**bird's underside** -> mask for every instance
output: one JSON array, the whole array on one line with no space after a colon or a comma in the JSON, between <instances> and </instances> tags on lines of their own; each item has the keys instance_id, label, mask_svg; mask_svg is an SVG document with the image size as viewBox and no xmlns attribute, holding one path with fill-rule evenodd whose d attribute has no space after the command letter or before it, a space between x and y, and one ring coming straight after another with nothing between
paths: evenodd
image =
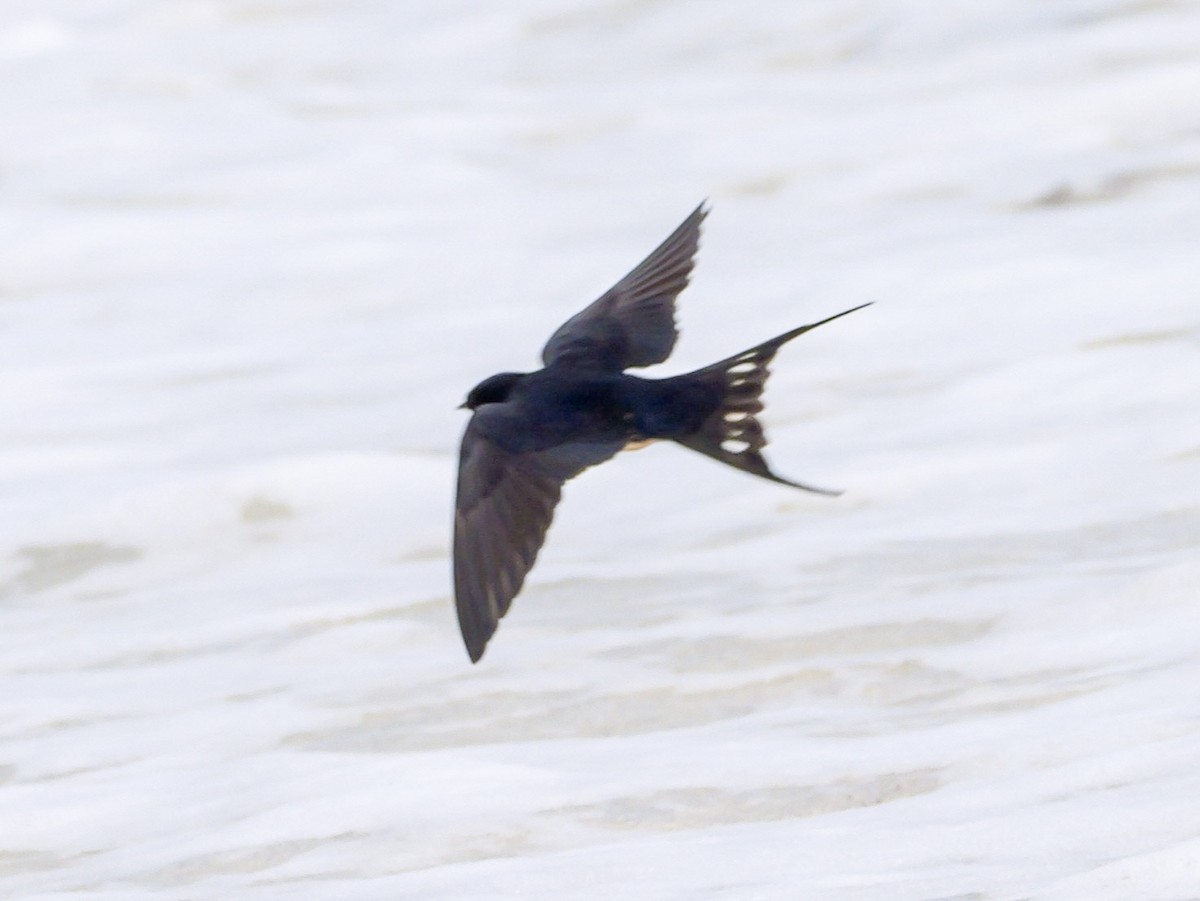
<instances>
[{"instance_id":1,"label":"bird's underside","mask_svg":"<svg viewBox=\"0 0 1200 901\"><path fill-rule=\"evenodd\" d=\"M696 372L664 380L646 380L622 374L624 370L664 362L676 344L675 300L688 282L706 208L698 207L658 248L600 298L562 325L543 348L544 369L530 374L507 373L485 380L471 392L465 405L475 411L463 436L460 456L453 545L456 606L462 635L472 662L477 662L535 562L566 480L626 449L635 449L665 438L759 477L811 491L822 491L774 474L761 454L768 441L758 416L771 360L783 343L853 310L791 331Z\"/></svg>"}]
</instances>

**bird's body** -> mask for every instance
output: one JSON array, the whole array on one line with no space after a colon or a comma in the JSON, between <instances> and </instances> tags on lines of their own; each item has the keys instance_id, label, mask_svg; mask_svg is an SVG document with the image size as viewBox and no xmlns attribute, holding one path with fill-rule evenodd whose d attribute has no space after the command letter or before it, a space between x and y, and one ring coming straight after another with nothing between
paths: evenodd
<instances>
[{"instance_id":1,"label":"bird's body","mask_svg":"<svg viewBox=\"0 0 1200 901\"><path fill-rule=\"evenodd\" d=\"M820 491L773 474L760 453L767 440L757 417L770 361L783 343L838 316L791 331L696 372L664 379L644 379L623 371L664 361L675 344L674 301L688 281L705 209L701 206L656 250L604 295L557 330L543 350L544 368L530 373L502 373L484 380L471 391L464 406L474 411L462 440L455 519L454 564L456 603L461 631L472 661L477 661L537 556L565 481L627 448L657 439L672 440L751 474L807 490Z\"/></svg>"},{"instance_id":2,"label":"bird's body","mask_svg":"<svg viewBox=\"0 0 1200 901\"><path fill-rule=\"evenodd\" d=\"M630 442L681 437L693 431L721 403L719 391L686 376L659 380L646 379L620 372L584 371L555 364L532 373L514 374L502 401L493 401L475 409L484 415L480 425L485 435L510 452L541 450L572 443L615 443L623 447Z\"/></svg>"}]
</instances>

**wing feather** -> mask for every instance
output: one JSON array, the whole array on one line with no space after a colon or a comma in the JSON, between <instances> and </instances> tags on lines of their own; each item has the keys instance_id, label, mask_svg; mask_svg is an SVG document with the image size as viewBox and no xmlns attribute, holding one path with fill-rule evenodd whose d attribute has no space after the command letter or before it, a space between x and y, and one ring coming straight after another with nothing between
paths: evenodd
<instances>
[{"instance_id":1,"label":"wing feather","mask_svg":"<svg viewBox=\"0 0 1200 901\"><path fill-rule=\"evenodd\" d=\"M701 204L673 233L636 267L597 300L563 324L551 337L541 353L544 364L560 363L619 371L631 367L643 367L664 361L671 353L678 335L674 317L676 298L688 283L699 241L700 227L708 210Z\"/></svg>"},{"instance_id":2,"label":"wing feather","mask_svg":"<svg viewBox=\"0 0 1200 901\"><path fill-rule=\"evenodd\" d=\"M471 662L477 662L537 558L561 495L562 484L588 467L609 458L619 451L624 442L575 443L538 451L511 452L487 434L488 414L501 404L477 410L464 434L460 456L453 547L456 606L460 628Z\"/></svg>"}]
</instances>

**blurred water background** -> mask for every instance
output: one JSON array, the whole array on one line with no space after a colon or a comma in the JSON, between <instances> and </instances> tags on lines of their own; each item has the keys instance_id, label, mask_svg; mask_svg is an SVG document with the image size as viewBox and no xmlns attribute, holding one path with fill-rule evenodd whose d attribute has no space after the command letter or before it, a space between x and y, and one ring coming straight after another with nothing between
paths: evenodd
<instances>
[{"instance_id":1,"label":"blurred water background","mask_svg":"<svg viewBox=\"0 0 1200 901\"><path fill-rule=\"evenodd\" d=\"M730 3L635 0L393 3L382 0L7 0L0 18L0 896L41 900L474 898L1177 899L1200 898L1200 302L1200 4L1141 0ZM462 396L486 374L531 368L549 332L633 265L705 196L713 203L695 277L680 301L681 345L663 373L682 372L868 299L876 306L798 340L778 358L767 399L772 461L784 475L846 490L837 500L791 492L669 446L625 456L573 482L536 571L479 666L467 664L449 598L448 535Z\"/></svg>"}]
</instances>

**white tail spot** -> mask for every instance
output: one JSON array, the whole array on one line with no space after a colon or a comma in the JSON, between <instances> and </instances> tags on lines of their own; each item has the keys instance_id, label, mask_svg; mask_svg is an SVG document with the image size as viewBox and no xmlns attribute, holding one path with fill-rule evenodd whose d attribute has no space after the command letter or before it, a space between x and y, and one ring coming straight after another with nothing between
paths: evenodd
<instances>
[{"instance_id":1,"label":"white tail spot","mask_svg":"<svg viewBox=\"0 0 1200 901\"><path fill-rule=\"evenodd\" d=\"M743 453L751 447L750 442L739 438L727 438L721 442L721 449L729 453L738 454Z\"/></svg>"},{"instance_id":2,"label":"white tail spot","mask_svg":"<svg viewBox=\"0 0 1200 901\"><path fill-rule=\"evenodd\" d=\"M744 411L732 410L726 412L723 417L727 423L737 423L749 418L751 413Z\"/></svg>"},{"instance_id":3,"label":"white tail spot","mask_svg":"<svg viewBox=\"0 0 1200 901\"><path fill-rule=\"evenodd\" d=\"M748 360L738 363L728 368L727 371L732 374L749 374L758 368L756 363L752 360Z\"/></svg>"}]
</instances>

